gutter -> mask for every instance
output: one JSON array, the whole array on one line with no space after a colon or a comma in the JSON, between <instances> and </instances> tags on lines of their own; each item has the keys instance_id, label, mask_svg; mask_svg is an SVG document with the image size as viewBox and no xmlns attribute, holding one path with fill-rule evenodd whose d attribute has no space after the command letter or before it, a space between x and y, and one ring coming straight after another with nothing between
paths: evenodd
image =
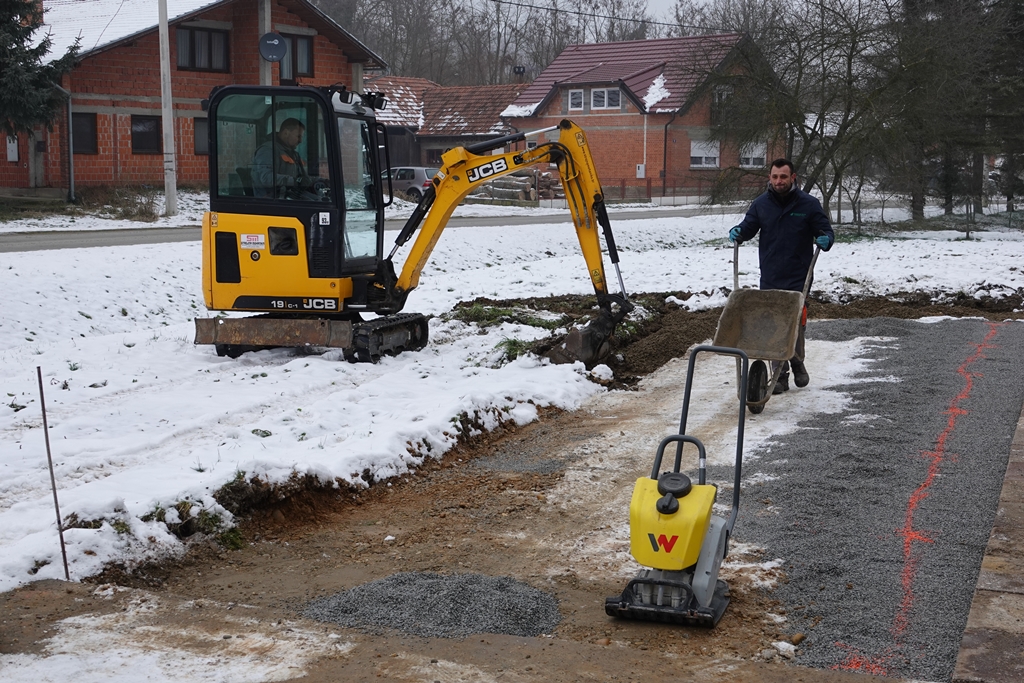
<instances>
[{"instance_id":1,"label":"gutter","mask_svg":"<svg viewBox=\"0 0 1024 683\"><path fill-rule=\"evenodd\" d=\"M72 93L54 82L53 86L61 92L67 99L67 129L68 133L67 138L68 162L69 174L69 183L68 202L73 204L76 200L75 195L75 189L73 157L73 138L72 107Z\"/></svg>"},{"instance_id":2,"label":"gutter","mask_svg":"<svg viewBox=\"0 0 1024 683\"><path fill-rule=\"evenodd\" d=\"M672 116L668 122L664 125L663 142L663 154L662 183L662 197L664 197L667 189L667 151L668 129L678 114L678 110L673 112Z\"/></svg>"}]
</instances>

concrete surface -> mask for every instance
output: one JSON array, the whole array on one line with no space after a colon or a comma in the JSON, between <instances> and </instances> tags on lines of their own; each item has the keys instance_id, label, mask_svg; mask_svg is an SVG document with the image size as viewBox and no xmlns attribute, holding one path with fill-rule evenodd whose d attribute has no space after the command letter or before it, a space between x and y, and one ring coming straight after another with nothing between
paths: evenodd
<instances>
[{"instance_id":1,"label":"concrete surface","mask_svg":"<svg viewBox=\"0 0 1024 683\"><path fill-rule=\"evenodd\" d=\"M954 683L1007 683L1024 681L1024 412L1023 410L1013 439L996 517L979 574L966 629L962 638L953 678Z\"/></svg>"}]
</instances>

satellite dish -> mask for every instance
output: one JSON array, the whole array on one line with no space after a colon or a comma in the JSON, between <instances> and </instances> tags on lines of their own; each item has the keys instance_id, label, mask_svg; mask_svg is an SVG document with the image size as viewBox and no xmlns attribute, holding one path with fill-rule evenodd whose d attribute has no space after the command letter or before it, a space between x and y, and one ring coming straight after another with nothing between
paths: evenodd
<instances>
[{"instance_id":1,"label":"satellite dish","mask_svg":"<svg viewBox=\"0 0 1024 683\"><path fill-rule=\"evenodd\" d=\"M259 40L259 52L263 59L270 62L280 62L285 56L287 52L287 43L281 35L271 32L263 35Z\"/></svg>"}]
</instances>

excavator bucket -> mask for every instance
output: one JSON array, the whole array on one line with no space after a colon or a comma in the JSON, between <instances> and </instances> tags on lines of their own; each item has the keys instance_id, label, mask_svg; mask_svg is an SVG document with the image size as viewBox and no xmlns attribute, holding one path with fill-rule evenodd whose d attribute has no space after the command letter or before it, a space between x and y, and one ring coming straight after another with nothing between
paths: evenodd
<instances>
[{"instance_id":1,"label":"excavator bucket","mask_svg":"<svg viewBox=\"0 0 1024 683\"><path fill-rule=\"evenodd\" d=\"M552 348L544 355L556 364L567 364L579 361L590 367L601 362L610 354L610 341L617 325L629 311L622 309L616 313L603 308L600 315L584 327L572 329L563 341Z\"/></svg>"}]
</instances>

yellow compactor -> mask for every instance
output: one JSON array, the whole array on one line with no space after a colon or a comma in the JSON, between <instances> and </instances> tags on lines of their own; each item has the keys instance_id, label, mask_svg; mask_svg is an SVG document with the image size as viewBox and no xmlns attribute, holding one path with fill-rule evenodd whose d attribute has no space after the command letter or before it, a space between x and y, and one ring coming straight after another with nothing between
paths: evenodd
<instances>
[{"instance_id":1,"label":"yellow compactor","mask_svg":"<svg viewBox=\"0 0 1024 683\"><path fill-rule=\"evenodd\" d=\"M715 346L698 346L690 353L679 433L664 438L658 447L650 477L641 477L636 481L630 506L630 550L635 560L644 567L619 596L607 598L605 606L607 615L621 618L713 627L722 618L729 601L728 585L718 575L738 513L749 360L740 349ZM740 361L739 413L731 513L727 519L712 514L717 492L716 485L706 483L706 454L703 442L685 433L696 357L705 352L736 356ZM681 469L683 446L689 442L698 449L698 483L694 483ZM673 470L661 472L664 451L669 444L676 444Z\"/></svg>"}]
</instances>

